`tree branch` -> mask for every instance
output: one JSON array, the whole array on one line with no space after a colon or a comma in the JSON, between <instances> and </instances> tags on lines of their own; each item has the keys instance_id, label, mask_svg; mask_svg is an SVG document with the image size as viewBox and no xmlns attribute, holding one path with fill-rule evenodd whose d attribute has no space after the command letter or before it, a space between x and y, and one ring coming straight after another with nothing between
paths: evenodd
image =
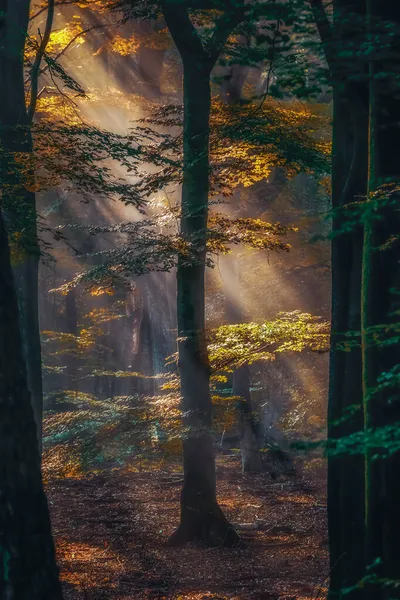
<instances>
[{"instance_id":1,"label":"tree branch","mask_svg":"<svg viewBox=\"0 0 400 600\"><path fill-rule=\"evenodd\" d=\"M201 39L196 29L192 23L189 16L188 8L180 4L176 5L167 0L162 0L161 4L165 20L174 42L183 60L185 55L189 53L195 56L204 57L206 52Z\"/></svg>"},{"instance_id":2,"label":"tree branch","mask_svg":"<svg viewBox=\"0 0 400 600\"><path fill-rule=\"evenodd\" d=\"M324 49L326 59L331 72L332 74L334 67L334 58L331 45L333 38L333 30L327 15L325 6L321 0L309 0L316 24Z\"/></svg>"},{"instance_id":3,"label":"tree branch","mask_svg":"<svg viewBox=\"0 0 400 600\"><path fill-rule=\"evenodd\" d=\"M61 0L55 3L56 6L60 6L61 7L65 5L77 4L78 0ZM37 12L30 16L30 21L32 21L38 17L44 12L48 10L48 6L45 6L38 10ZM87 5L90 6L90 2L86 1ZM84 0L79 0L82 5Z\"/></svg>"},{"instance_id":4,"label":"tree branch","mask_svg":"<svg viewBox=\"0 0 400 600\"><path fill-rule=\"evenodd\" d=\"M210 57L211 61L216 62L224 47L227 41L229 36L233 31L245 18L245 11L244 2L240 2L239 4L233 5L224 12L224 14L217 20L214 31L208 44Z\"/></svg>"},{"instance_id":5,"label":"tree branch","mask_svg":"<svg viewBox=\"0 0 400 600\"><path fill-rule=\"evenodd\" d=\"M223 48L230 34L235 28L245 17L244 0L238 0L237 2L229 1L224 3L225 12L217 19L214 30L209 40L203 41L190 19L188 6L183 6L182 3L176 3L171 0L161 0L162 8L165 20L177 48L180 53L183 61L188 54L206 60L211 68L215 63ZM214 7L215 2L204 2L195 0L189 3L191 8L209 8ZM221 10L221 3L219 7Z\"/></svg>"},{"instance_id":6,"label":"tree branch","mask_svg":"<svg viewBox=\"0 0 400 600\"><path fill-rule=\"evenodd\" d=\"M27 110L28 122L31 124L35 113L38 94L38 86L39 74L41 62L47 46L50 36L53 22L54 14L55 0L48 0L46 24L44 33L39 46L31 71L31 87L30 102Z\"/></svg>"}]
</instances>

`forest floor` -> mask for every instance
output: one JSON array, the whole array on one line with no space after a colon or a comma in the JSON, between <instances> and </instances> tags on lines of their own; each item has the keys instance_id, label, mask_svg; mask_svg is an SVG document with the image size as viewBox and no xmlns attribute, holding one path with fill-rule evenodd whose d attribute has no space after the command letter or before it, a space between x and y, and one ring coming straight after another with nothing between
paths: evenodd
<instances>
[{"instance_id":1,"label":"forest floor","mask_svg":"<svg viewBox=\"0 0 400 600\"><path fill-rule=\"evenodd\" d=\"M178 549L166 547L165 542L179 522L179 499L182 477L178 469L154 470L115 470L85 479L51 479L46 483L52 516L54 533L66 600L140 600L144 599L173 600L317 600L325 597L328 570L327 549L325 481L322 468L312 471L305 462L297 477L280 477L275 481L267 474L254 475L240 473L240 462L237 456L221 455L217 461L219 503L241 535L242 545L236 549L188 547Z\"/></svg>"}]
</instances>

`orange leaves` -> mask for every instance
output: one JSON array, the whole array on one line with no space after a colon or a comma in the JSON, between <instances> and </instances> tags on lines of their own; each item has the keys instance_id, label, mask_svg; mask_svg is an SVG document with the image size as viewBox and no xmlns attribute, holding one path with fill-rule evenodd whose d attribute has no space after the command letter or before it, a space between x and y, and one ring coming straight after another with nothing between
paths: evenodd
<instances>
[{"instance_id":1,"label":"orange leaves","mask_svg":"<svg viewBox=\"0 0 400 600\"><path fill-rule=\"evenodd\" d=\"M140 47L140 43L134 35L129 38L123 38L118 32L113 38L107 45L107 49L112 52L116 53L122 56L127 56L136 53ZM103 48L96 53L99 54Z\"/></svg>"},{"instance_id":2,"label":"orange leaves","mask_svg":"<svg viewBox=\"0 0 400 600\"><path fill-rule=\"evenodd\" d=\"M58 561L62 564L61 579L66 582L84 589L97 587L100 583L104 586L109 587L113 586L111 575L119 573L123 564L121 557L110 549L110 545L107 540L103 542L103 546L74 541L59 536L56 543L56 550Z\"/></svg>"}]
</instances>

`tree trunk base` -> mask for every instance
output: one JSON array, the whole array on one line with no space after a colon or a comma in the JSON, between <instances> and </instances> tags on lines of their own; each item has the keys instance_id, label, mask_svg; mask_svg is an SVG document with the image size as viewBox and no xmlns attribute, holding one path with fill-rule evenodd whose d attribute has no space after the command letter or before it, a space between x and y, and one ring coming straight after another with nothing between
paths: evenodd
<instances>
[{"instance_id":1,"label":"tree trunk base","mask_svg":"<svg viewBox=\"0 0 400 600\"><path fill-rule=\"evenodd\" d=\"M240 542L240 538L233 526L226 518L217 502L214 502L208 506L198 509L191 507L182 507L181 518L181 522L178 528L170 537L167 542L167 546L174 547L182 546L190 542L196 542L211 547L234 547L238 546Z\"/></svg>"}]
</instances>

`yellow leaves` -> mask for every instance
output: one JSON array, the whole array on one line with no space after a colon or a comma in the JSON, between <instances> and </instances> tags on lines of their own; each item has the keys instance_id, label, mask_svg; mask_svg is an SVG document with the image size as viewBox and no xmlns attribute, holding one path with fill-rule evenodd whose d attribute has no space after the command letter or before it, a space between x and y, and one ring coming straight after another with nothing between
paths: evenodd
<instances>
[{"instance_id":1,"label":"yellow leaves","mask_svg":"<svg viewBox=\"0 0 400 600\"><path fill-rule=\"evenodd\" d=\"M212 166L211 185L216 187L216 181L221 186L221 179L226 189L224 193L229 194L229 190L241 185L248 187L268 177L273 167L283 167L290 177L301 171L326 171L331 148L330 139L330 121L327 116L313 111L312 105L304 109L297 104L286 102L279 102L269 99L262 103L250 103L243 105L227 105L218 101L213 101L211 119L210 151Z\"/></svg>"},{"instance_id":2,"label":"yellow leaves","mask_svg":"<svg viewBox=\"0 0 400 600\"><path fill-rule=\"evenodd\" d=\"M229 397L221 396L214 394L211 398L213 406L213 428L220 432L228 430L236 424L237 420L236 402L239 398L234 396Z\"/></svg>"},{"instance_id":3,"label":"yellow leaves","mask_svg":"<svg viewBox=\"0 0 400 600\"><path fill-rule=\"evenodd\" d=\"M81 120L78 116L76 106L70 101L66 95L60 95L55 87L47 86L45 93L38 98L36 111L42 118L54 121L61 121L68 125L81 124ZM54 153L55 149L46 148L48 153Z\"/></svg>"},{"instance_id":4,"label":"yellow leaves","mask_svg":"<svg viewBox=\"0 0 400 600\"><path fill-rule=\"evenodd\" d=\"M156 50L164 50L170 45L170 40L167 29L165 29L146 35L142 35L138 36L134 34L129 37L123 37L118 33L104 46L98 50L95 54L96 55L100 54L104 49L122 56L128 56L137 53L140 47L143 47Z\"/></svg>"},{"instance_id":5,"label":"yellow leaves","mask_svg":"<svg viewBox=\"0 0 400 600\"><path fill-rule=\"evenodd\" d=\"M84 36L80 35L83 31L81 23L75 20L70 22L62 29L51 31L50 38L46 50L49 53L57 53L64 49L69 44L73 42L78 45L84 44L85 40Z\"/></svg>"},{"instance_id":6,"label":"yellow leaves","mask_svg":"<svg viewBox=\"0 0 400 600\"><path fill-rule=\"evenodd\" d=\"M90 294L93 296L99 296L106 295L111 296L115 295L115 290L111 287L102 286L98 286L96 287L92 287L90 290Z\"/></svg>"},{"instance_id":7,"label":"yellow leaves","mask_svg":"<svg viewBox=\"0 0 400 600\"><path fill-rule=\"evenodd\" d=\"M126 56L134 54L139 50L140 42L136 39L134 35L129 38L124 38L118 33L107 45L107 49L112 52L116 53L122 56ZM96 53L100 53L101 50Z\"/></svg>"}]
</instances>

